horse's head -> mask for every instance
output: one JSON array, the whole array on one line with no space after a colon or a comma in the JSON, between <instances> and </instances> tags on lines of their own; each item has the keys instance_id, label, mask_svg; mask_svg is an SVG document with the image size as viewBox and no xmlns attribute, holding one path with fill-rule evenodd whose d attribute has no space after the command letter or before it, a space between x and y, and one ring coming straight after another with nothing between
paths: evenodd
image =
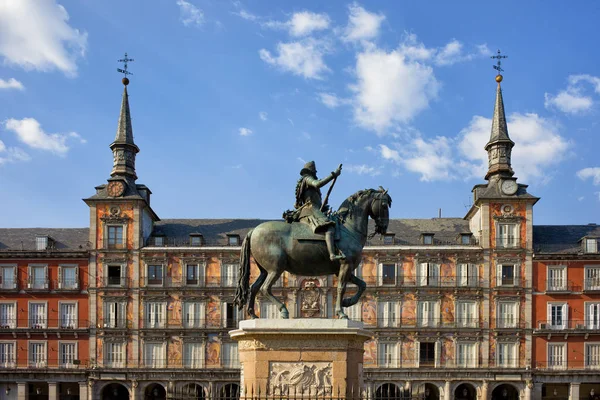
<instances>
[{"instance_id":1,"label":"horse's head","mask_svg":"<svg viewBox=\"0 0 600 400\"><path fill-rule=\"evenodd\" d=\"M385 234L389 224L389 209L392 204L392 199L387 190L380 186L379 190L374 191L371 197L370 204L370 217L374 219L376 227L375 228L375 234Z\"/></svg>"}]
</instances>

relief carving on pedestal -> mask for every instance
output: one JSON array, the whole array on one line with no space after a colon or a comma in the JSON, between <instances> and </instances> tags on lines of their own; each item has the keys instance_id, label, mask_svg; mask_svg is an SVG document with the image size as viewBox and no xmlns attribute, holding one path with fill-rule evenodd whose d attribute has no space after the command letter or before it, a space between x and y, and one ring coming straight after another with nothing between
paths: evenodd
<instances>
[{"instance_id":1,"label":"relief carving on pedestal","mask_svg":"<svg viewBox=\"0 0 600 400\"><path fill-rule=\"evenodd\" d=\"M309 363L279 362L271 362L269 374L269 388L272 394L298 394L323 395L332 394L332 367L330 362L313 362Z\"/></svg>"}]
</instances>

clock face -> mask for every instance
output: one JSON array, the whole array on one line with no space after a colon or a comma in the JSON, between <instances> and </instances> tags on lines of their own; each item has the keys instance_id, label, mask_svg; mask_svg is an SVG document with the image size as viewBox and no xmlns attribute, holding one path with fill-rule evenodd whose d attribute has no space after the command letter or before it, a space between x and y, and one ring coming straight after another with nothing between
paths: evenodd
<instances>
[{"instance_id":1,"label":"clock face","mask_svg":"<svg viewBox=\"0 0 600 400\"><path fill-rule=\"evenodd\" d=\"M125 189L125 185L120 181L113 181L109 183L107 187L107 191L108 195L114 197L118 197L122 195Z\"/></svg>"},{"instance_id":2,"label":"clock face","mask_svg":"<svg viewBox=\"0 0 600 400\"><path fill-rule=\"evenodd\" d=\"M501 185L501 189L503 193L508 195L512 195L516 193L518 189L518 184L513 180L504 180Z\"/></svg>"}]
</instances>

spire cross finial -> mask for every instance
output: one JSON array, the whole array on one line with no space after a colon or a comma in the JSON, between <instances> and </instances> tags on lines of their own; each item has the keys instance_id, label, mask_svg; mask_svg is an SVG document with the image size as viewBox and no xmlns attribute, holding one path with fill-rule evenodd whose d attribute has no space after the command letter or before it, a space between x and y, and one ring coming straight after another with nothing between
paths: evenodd
<instances>
[{"instance_id":1,"label":"spire cross finial","mask_svg":"<svg viewBox=\"0 0 600 400\"><path fill-rule=\"evenodd\" d=\"M500 75L500 73L504 71L501 67L501 59L504 59L508 57L509 56L503 55L501 55L501 53L499 49L497 51L497 55L493 56L490 57L493 59L497 59L497 65L494 65L493 68L498 71L498 75Z\"/></svg>"},{"instance_id":2,"label":"spire cross finial","mask_svg":"<svg viewBox=\"0 0 600 400\"><path fill-rule=\"evenodd\" d=\"M126 52L125 55L123 59L120 59L117 61L124 64L123 69L117 68L117 71L121 73L123 73L125 78L128 76L126 75L132 75L132 73L128 71L128 62L130 62L134 61L134 59L128 58L128 56Z\"/></svg>"}]
</instances>

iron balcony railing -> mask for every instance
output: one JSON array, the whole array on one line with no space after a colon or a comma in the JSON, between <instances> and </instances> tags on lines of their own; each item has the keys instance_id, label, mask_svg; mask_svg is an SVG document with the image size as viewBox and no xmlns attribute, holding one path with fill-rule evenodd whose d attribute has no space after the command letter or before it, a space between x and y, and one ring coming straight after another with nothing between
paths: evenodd
<instances>
[{"instance_id":1,"label":"iron balcony railing","mask_svg":"<svg viewBox=\"0 0 600 400\"><path fill-rule=\"evenodd\" d=\"M101 287L106 288L126 288L130 287L130 279L125 277L104 277L100 279L100 283Z\"/></svg>"},{"instance_id":2,"label":"iron balcony railing","mask_svg":"<svg viewBox=\"0 0 600 400\"><path fill-rule=\"evenodd\" d=\"M118 318L100 318L97 323L96 327L100 329L125 329L130 327L130 322L124 317L120 317Z\"/></svg>"},{"instance_id":3,"label":"iron balcony railing","mask_svg":"<svg viewBox=\"0 0 600 400\"><path fill-rule=\"evenodd\" d=\"M372 275L358 277L371 287L379 286L383 287L387 286L392 287L398 286L407 287L419 287L424 288L428 287L435 288L479 288L484 286L483 279L473 276L462 277L458 276L445 276L395 275Z\"/></svg>"},{"instance_id":4,"label":"iron balcony railing","mask_svg":"<svg viewBox=\"0 0 600 400\"><path fill-rule=\"evenodd\" d=\"M567 330L583 331L600 330L600 317L595 319L575 319L557 318L545 320L538 320L533 330L544 331Z\"/></svg>"},{"instance_id":5,"label":"iron balcony railing","mask_svg":"<svg viewBox=\"0 0 600 400\"><path fill-rule=\"evenodd\" d=\"M480 368L484 365L483 360L479 360L479 354L474 358L455 359L457 358L438 360L432 357L419 359L415 358L405 358L381 357L378 359L365 359L364 364L365 368L406 368L410 369L414 368L423 369L455 369L471 368L473 369ZM505 358L501 360L489 360L485 368L504 369L517 368L521 368L519 359L513 358Z\"/></svg>"},{"instance_id":6,"label":"iron balcony railing","mask_svg":"<svg viewBox=\"0 0 600 400\"><path fill-rule=\"evenodd\" d=\"M517 317L513 317L503 318L500 317L495 320L496 324L495 328L498 329L523 329L527 328L527 322L525 321L520 321Z\"/></svg>"},{"instance_id":7,"label":"iron balcony railing","mask_svg":"<svg viewBox=\"0 0 600 400\"><path fill-rule=\"evenodd\" d=\"M5 279L0 280L0 290L14 290L18 289L17 279L9 279L3 278Z\"/></svg>"},{"instance_id":8,"label":"iron balcony railing","mask_svg":"<svg viewBox=\"0 0 600 400\"><path fill-rule=\"evenodd\" d=\"M382 316L377 318L371 318L361 321L368 325L374 325L380 328L463 328L486 329L490 326L487 321L477 318L460 318L456 319L442 318L408 318L404 317L400 318L396 317L383 318Z\"/></svg>"},{"instance_id":9,"label":"iron balcony railing","mask_svg":"<svg viewBox=\"0 0 600 400\"><path fill-rule=\"evenodd\" d=\"M36 278L28 277L26 285L26 289L31 290L49 290L50 288L49 284L49 280L46 276L46 278Z\"/></svg>"},{"instance_id":10,"label":"iron balcony railing","mask_svg":"<svg viewBox=\"0 0 600 400\"><path fill-rule=\"evenodd\" d=\"M546 292L564 292L581 291L581 285L578 285L573 282L572 281L560 278L552 278L547 280L546 285L546 289L545 287Z\"/></svg>"},{"instance_id":11,"label":"iron balcony railing","mask_svg":"<svg viewBox=\"0 0 600 400\"><path fill-rule=\"evenodd\" d=\"M60 280L53 280L52 283L51 288L54 290L64 291L75 290L79 290L80 286L78 279L64 279Z\"/></svg>"},{"instance_id":12,"label":"iron balcony railing","mask_svg":"<svg viewBox=\"0 0 600 400\"><path fill-rule=\"evenodd\" d=\"M593 278L588 278L584 279L584 288L582 288L586 291L600 291L600 277L597 277Z\"/></svg>"},{"instance_id":13,"label":"iron balcony railing","mask_svg":"<svg viewBox=\"0 0 600 400\"><path fill-rule=\"evenodd\" d=\"M496 240L496 248L504 249L509 248L515 248L519 247L520 243L519 242L519 237L515 236L499 236Z\"/></svg>"},{"instance_id":14,"label":"iron balcony railing","mask_svg":"<svg viewBox=\"0 0 600 400\"><path fill-rule=\"evenodd\" d=\"M600 370L600 359L597 357L584 356L584 360L567 360L566 357L564 359L536 361L535 368L539 370L580 370L578 371L587 370L591 370L596 371Z\"/></svg>"},{"instance_id":15,"label":"iron balcony railing","mask_svg":"<svg viewBox=\"0 0 600 400\"><path fill-rule=\"evenodd\" d=\"M240 368L239 358L220 358L216 360L210 360L202 358L183 358L179 359L171 358L151 358L136 360L127 360L123 357L120 361L99 360L93 363L90 367L93 369L103 368L112 369L138 368L159 369L205 369L228 368Z\"/></svg>"},{"instance_id":16,"label":"iron balcony railing","mask_svg":"<svg viewBox=\"0 0 600 400\"><path fill-rule=\"evenodd\" d=\"M87 319L67 318L54 319L38 318L23 319L5 318L0 318L0 331L27 330L63 330L67 331L72 330L85 330L89 329L89 322Z\"/></svg>"},{"instance_id":17,"label":"iron balcony railing","mask_svg":"<svg viewBox=\"0 0 600 400\"><path fill-rule=\"evenodd\" d=\"M71 357L54 357L50 358L42 357L35 359L19 359L18 361L12 356L6 358L4 361L0 362L0 368L7 369L86 369L90 363L86 360L75 359Z\"/></svg>"},{"instance_id":18,"label":"iron balcony railing","mask_svg":"<svg viewBox=\"0 0 600 400\"><path fill-rule=\"evenodd\" d=\"M516 288L514 289L528 288L528 281L523 278L512 277L502 276L497 276L495 280L495 285L494 289L499 290L509 289Z\"/></svg>"}]
</instances>

